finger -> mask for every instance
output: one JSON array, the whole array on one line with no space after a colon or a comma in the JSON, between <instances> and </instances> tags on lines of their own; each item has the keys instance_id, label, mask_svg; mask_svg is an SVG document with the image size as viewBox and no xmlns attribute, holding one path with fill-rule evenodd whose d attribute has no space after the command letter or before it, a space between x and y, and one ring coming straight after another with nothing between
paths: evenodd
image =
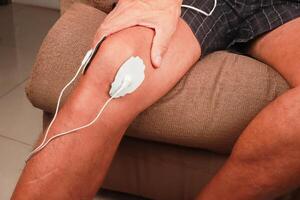
<instances>
[{"instance_id":1,"label":"finger","mask_svg":"<svg viewBox=\"0 0 300 200\"><path fill-rule=\"evenodd\" d=\"M163 56L167 50L168 48L169 43L173 34L173 31L165 31L160 28L156 28L155 31L155 37L154 35L151 51L151 59L152 63L155 67L159 67L161 64Z\"/></svg>"}]
</instances>

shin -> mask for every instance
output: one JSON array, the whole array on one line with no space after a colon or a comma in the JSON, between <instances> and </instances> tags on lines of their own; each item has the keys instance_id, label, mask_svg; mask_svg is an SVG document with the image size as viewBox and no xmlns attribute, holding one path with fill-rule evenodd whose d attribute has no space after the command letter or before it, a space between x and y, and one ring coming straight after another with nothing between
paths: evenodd
<instances>
[{"instance_id":1,"label":"shin","mask_svg":"<svg viewBox=\"0 0 300 200\"><path fill-rule=\"evenodd\" d=\"M118 69L123 62L133 55L141 57L146 65L144 82L135 92L124 97L112 101L99 120L92 126L56 140L48 144L45 149L32 158L27 164L23 172L13 195L13 199L27 198L32 199L91 199L95 194L100 186L119 143L127 127L136 116L170 90L200 56L200 49L198 43L190 29L184 22L180 21L168 51L160 68L154 69L151 64L150 55L151 42L153 37L153 31L147 28L139 27L133 27L114 34L105 41L94 58L85 75L81 77L79 82L59 112L53 127L49 133L49 137L61 132L77 127L93 119L105 101L109 98L108 91Z\"/></svg>"}]
</instances>

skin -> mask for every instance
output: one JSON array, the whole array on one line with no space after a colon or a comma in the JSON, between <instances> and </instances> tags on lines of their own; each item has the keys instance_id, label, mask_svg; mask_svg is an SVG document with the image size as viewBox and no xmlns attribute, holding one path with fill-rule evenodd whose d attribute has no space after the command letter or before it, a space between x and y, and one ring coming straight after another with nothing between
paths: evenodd
<instances>
[{"instance_id":1,"label":"skin","mask_svg":"<svg viewBox=\"0 0 300 200\"><path fill-rule=\"evenodd\" d=\"M300 31L300 18L289 22L258 39L252 44L249 50L250 55L268 64L281 73L284 78L288 81L292 88L269 105L260 112L247 127L239 138L233 149L231 156L226 163L217 174L201 192L196 199L201 200L215 200L220 199L227 200L267 200L272 199L300 186L300 80L300 38L297 36Z\"/></svg>"},{"instance_id":2,"label":"skin","mask_svg":"<svg viewBox=\"0 0 300 200\"><path fill-rule=\"evenodd\" d=\"M150 0L119 0L116 6L112 12L111 11L97 31L95 38L97 40L93 43L97 43L98 38L102 38L103 37L132 26L138 25L150 28L156 31L155 33L151 47L151 60L154 67L160 67L163 57L166 52L168 48L173 35L176 30L179 17L181 13L181 8L182 0Z\"/></svg>"},{"instance_id":3,"label":"skin","mask_svg":"<svg viewBox=\"0 0 300 200\"><path fill-rule=\"evenodd\" d=\"M94 118L100 107L108 98L109 87L120 65L131 55L138 55L143 59L146 65L144 82L135 92L119 99L112 101L99 120L92 126L65 137L61 137L48 144L45 149L30 159L25 167L11 199L65 199L92 199L101 185L119 143L127 127L137 115L169 91L197 60L200 56L200 47L190 28L184 21L180 20L177 25L177 29L173 36L160 68L153 68L150 57L150 49L154 34L153 30L143 27L134 27L123 30L110 36L102 45L86 73L80 80L77 86L61 109L51 131L49 133L49 137L57 133L86 123Z\"/></svg>"},{"instance_id":4,"label":"skin","mask_svg":"<svg viewBox=\"0 0 300 200\"><path fill-rule=\"evenodd\" d=\"M143 27L135 27L123 30L110 36L101 47L100 52L95 58L86 75L81 78L78 85L62 108L54 125L49 137L58 132L72 128L91 120L107 98L107 92L119 65L131 55L138 55L146 62L146 79L140 88L135 92L123 98L113 101L100 120L93 126L80 131L75 135L60 138L49 144L46 148L27 163L13 195L12 199L91 199L101 185L117 147L126 129L135 116L153 103L170 90L200 56L200 48L197 41L188 26L180 19L171 40L159 69L154 69L151 47L154 34L153 30ZM250 55L271 65L283 75L293 88L277 99L263 110L249 125L242 134L236 144L229 159L207 186L202 190L197 199L211 200L218 199L240 199L257 200L274 198L300 185L300 149L300 122L300 97L299 52L300 40L297 36L300 30L300 20L294 20L255 41L249 51Z\"/></svg>"}]
</instances>

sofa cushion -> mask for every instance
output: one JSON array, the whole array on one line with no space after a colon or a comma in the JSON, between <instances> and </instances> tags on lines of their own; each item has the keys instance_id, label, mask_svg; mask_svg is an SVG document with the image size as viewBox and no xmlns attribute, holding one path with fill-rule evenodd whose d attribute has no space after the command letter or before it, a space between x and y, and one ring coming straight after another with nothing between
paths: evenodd
<instances>
[{"instance_id":1,"label":"sofa cushion","mask_svg":"<svg viewBox=\"0 0 300 200\"><path fill-rule=\"evenodd\" d=\"M284 79L270 67L249 57L222 51L208 55L194 66L170 92L138 116L128 129L126 134L133 137L211 150L216 152L229 153L236 140L246 126L257 113L289 87ZM33 105L48 112L54 112L59 92L70 79L78 68L83 57L90 45L94 34L106 14L94 8L81 4L74 4L58 21L49 32L42 45L35 63L30 80L28 81L27 94Z\"/></svg>"}]
</instances>

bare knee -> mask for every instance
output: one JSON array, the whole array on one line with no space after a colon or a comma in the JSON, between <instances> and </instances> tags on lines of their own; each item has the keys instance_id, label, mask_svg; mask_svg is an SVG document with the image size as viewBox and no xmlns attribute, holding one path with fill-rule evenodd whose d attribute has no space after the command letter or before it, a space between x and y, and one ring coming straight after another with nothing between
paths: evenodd
<instances>
[{"instance_id":1,"label":"bare knee","mask_svg":"<svg viewBox=\"0 0 300 200\"><path fill-rule=\"evenodd\" d=\"M125 61L131 56L135 55L141 57L147 65L151 64L150 59L150 53L151 43L153 35L153 31L151 29L143 27L133 27L121 31L110 36L105 40L99 49L97 53L86 74L88 76L96 81L101 77L101 79L106 79L109 84L113 79L115 75L121 64Z\"/></svg>"},{"instance_id":2,"label":"bare knee","mask_svg":"<svg viewBox=\"0 0 300 200\"><path fill-rule=\"evenodd\" d=\"M136 117L141 112L152 104L157 99L161 96L157 95L158 89L153 91L153 86L158 85L158 81L152 81L155 76L154 72L155 70L151 64L150 55L151 45L153 37L153 30L143 27L133 27L121 31L107 38L102 44L93 60L83 76L81 78L77 86L68 99L69 102L65 109L69 109L69 113L81 113L83 119L92 119L99 110L99 106L103 104L109 97L109 90L117 72L121 65L131 56L138 56L142 58L145 64L145 78L143 82L134 92L123 97L113 100L110 104L109 112L114 113L118 113L119 118L126 119L126 124ZM79 119L75 116L74 122L78 123Z\"/></svg>"},{"instance_id":3,"label":"bare knee","mask_svg":"<svg viewBox=\"0 0 300 200\"><path fill-rule=\"evenodd\" d=\"M150 55L152 42L154 34L154 30L144 27L137 26L123 30L113 35L106 39L100 48L94 60L87 71L86 76L92 80L91 84L106 85L105 91L107 96L110 85L113 81L119 67L131 56L139 56L144 62L145 66L145 79L138 89L132 93L116 100L118 103L135 110L139 113L148 107L158 99L171 88L171 82L166 78L167 68L163 67L156 69L152 66ZM172 75L176 76L176 72L173 71L173 75L169 74L169 79L171 79ZM98 84L99 80L102 82Z\"/></svg>"},{"instance_id":4,"label":"bare knee","mask_svg":"<svg viewBox=\"0 0 300 200\"><path fill-rule=\"evenodd\" d=\"M100 47L98 52L86 73L86 78L90 80L89 84L97 86L98 90L102 90L102 95L107 96L110 86L114 79L117 72L120 67L126 60L132 56L139 56L143 60L146 67L145 70L145 79L142 84L134 93L127 95L123 98L117 99L120 104L126 104L127 108L131 106L137 110L143 95L141 93L147 92L149 87L149 81L155 69L153 67L151 63L150 54L152 39L154 34L152 30L148 28L142 27L132 27L119 32L107 38ZM144 105L141 107L145 107Z\"/></svg>"},{"instance_id":5,"label":"bare knee","mask_svg":"<svg viewBox=\"0 0 300 200\"><path fill-rule=\"evenodd\" d=\"M172 88L187 71L197 59L197 57L200 53L199 47L197 41L194 37L193 33L188 31L188 27L181 21L174 35L167 52L165 55L161 66L156 69L152 66L150 56L152 42L154 34L154 30L144 27L137 26L126 29L114 34L106 39L101 46L97 54L88 69L84 77L89 86L85 88L94 88L98 91L102 91L100 95L108 97L108 91L119 67L131 56L138 56L143 59L145 66L145 79L138 89L132 93L114 101L125 107L129 107L139 113L148 107L165 94Z\"/></svg>"}]
</instances>

